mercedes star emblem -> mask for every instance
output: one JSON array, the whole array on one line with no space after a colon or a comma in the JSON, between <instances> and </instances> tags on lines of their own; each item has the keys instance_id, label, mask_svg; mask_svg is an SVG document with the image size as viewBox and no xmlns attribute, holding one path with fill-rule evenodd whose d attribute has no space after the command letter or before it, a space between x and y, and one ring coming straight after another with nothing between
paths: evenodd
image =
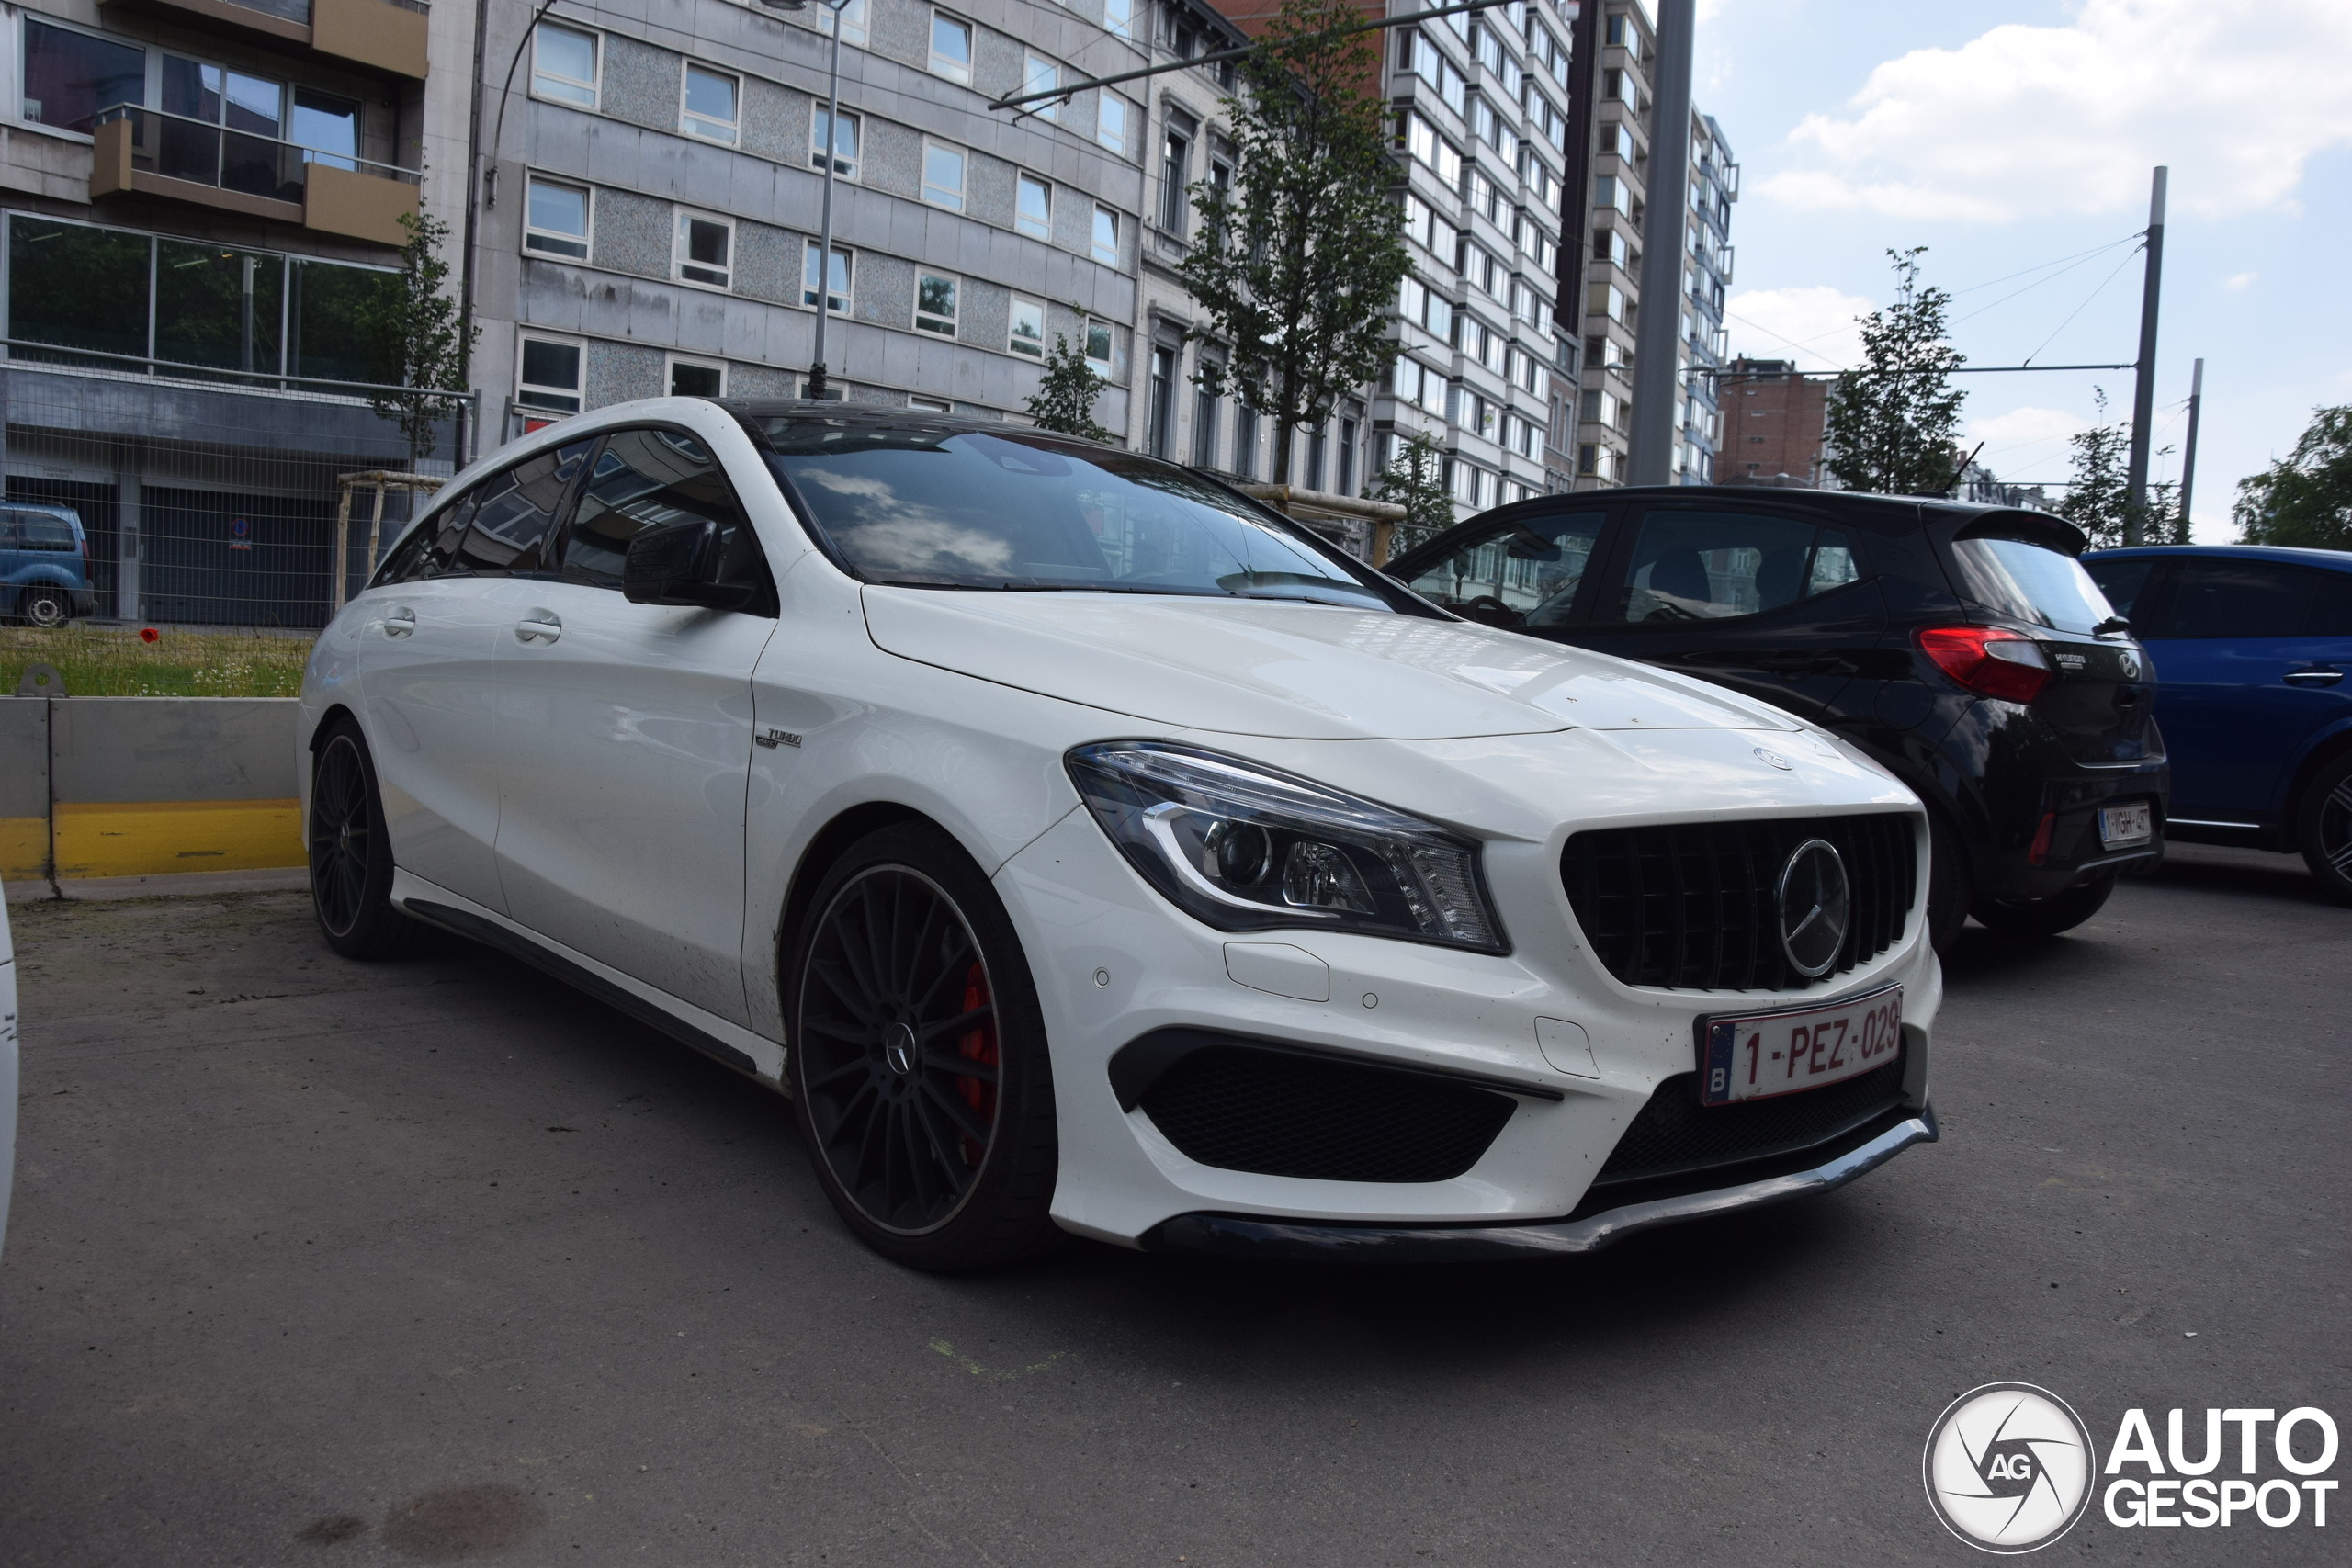
<instances>
[{"instance_id":1,"label":"mercedes star emblem","mask_svg":"<svg viewBox=\"0 0 2352 1568\"><path fill-rule=\"evenodd\" d=\"M1808 980L1829 972L1843 946L1849 919L1849 891L1846 870L1835 846L1815 838L1797 846L1783 863L1779 880L1776 903L1781 946L1790 964Z\"/></svg>"}]
</instances>

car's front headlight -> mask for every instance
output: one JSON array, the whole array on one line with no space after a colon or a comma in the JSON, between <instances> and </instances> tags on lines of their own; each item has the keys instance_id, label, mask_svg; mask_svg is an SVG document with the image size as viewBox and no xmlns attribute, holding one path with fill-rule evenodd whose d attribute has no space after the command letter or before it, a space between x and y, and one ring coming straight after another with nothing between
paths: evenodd
<instances>
[{"instance_id":1,"label":"car's front headlight","mask_svg":"<svg viewBox=\"0 0 2352 1568\"><path fill-rule=\"evenodd\" d=\"M1216 753L1149 741L1096 743L1073 750L1066 758L1072 778L1099 822L1145 878L1171 901L1211 926L1228 931L1298 928L1343 930L1501 953L1510 948L1483 884L1477 844L1422 818L1277 771Z\"/></svg>"}]
</instances>

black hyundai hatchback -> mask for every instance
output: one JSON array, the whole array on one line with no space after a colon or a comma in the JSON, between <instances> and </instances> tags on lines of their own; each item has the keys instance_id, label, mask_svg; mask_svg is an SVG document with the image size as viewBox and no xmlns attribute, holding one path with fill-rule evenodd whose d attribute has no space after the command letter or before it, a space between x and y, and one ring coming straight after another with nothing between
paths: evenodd
<instances>
[{"instance_id":1,"label":"black hyundai hatchback","mask_svg":"<svg viewBox=\"0 0 2352 1568\"><path fill-rule=\"evenodd\" d=\"M2029 511L1841 491L1677 486L1547 496L1489 511L1403 555L1385 570L1421 594L1467 619L1680 671L1763 699L1850 739L1928 803L1933 850L1928 919L1937 946L1947 947L1968 916L2011 935L2048 935L2075 927L2098 911L2121 870L2160 856L2170 776L2152 710L2154 680L2146 658L2077 560L2086 540L2059 518Z\"/></svg>"}]
</instances>

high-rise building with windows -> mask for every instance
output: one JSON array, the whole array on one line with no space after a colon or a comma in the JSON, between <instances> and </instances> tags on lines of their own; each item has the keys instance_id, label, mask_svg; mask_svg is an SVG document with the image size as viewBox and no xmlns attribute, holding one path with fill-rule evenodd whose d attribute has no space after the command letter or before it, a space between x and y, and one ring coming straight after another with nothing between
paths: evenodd
<instances>
[{"instance_id":1,"label":"high-rise building with windows","mask_svg":"<svg viewBox=\"0 0 2352 1568\"><path fill-rule=\"evenodd\" d=\"M1734 253L1729 239L1730 209L1738 197L1739 167L1715 118L1693 111L1686 195L1677 375L1679 386L1674 469L1675 483L1709 483L1733 470L1722 470L1724 432L1719 384L1726 353L1725 299L1733 276Z\"/></svg>"}]
</instances>

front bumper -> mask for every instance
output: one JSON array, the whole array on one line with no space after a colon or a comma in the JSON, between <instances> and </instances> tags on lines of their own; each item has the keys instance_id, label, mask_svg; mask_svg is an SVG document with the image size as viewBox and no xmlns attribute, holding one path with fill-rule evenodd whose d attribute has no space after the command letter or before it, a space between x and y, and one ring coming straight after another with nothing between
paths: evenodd
<instances>
[{"instance_id":1,"label":"front bumper","mask_svg":"<svg viewBox=\"0 0 2352 1568\"><path fill-rule=\"evenodd\" d=\"M1332 1224L1217 1213L1187 1213L1165 1222L1144 1238L1147 1248L1275 1261L1411 1263L1490 1261L1592 1252L1635 1232L1751 1209L1834 1190L1883 1164L1911 1145L1938 1141L1940 1131L1931 1105L1923 1107L1810 1168L1718 1188L1644 1201L1557 1221L1471 1225Z\"/></svg>"}]
</instances>

